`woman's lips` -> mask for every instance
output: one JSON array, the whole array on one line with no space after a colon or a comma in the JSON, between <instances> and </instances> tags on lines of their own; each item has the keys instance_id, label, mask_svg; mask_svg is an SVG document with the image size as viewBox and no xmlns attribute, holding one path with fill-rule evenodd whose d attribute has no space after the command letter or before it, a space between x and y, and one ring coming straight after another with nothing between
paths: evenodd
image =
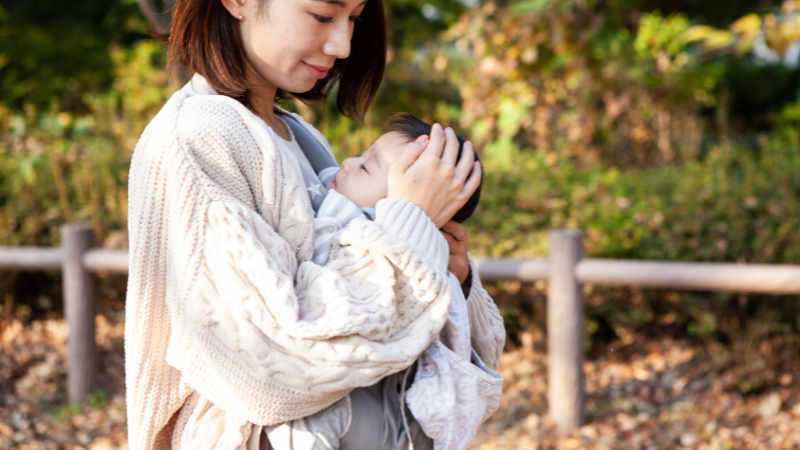
<instances>
[{"instance_id":1,"label":"woman's lips","mask_svg":"<svg viewBox=\"0 0 800 450\"><path fill-rule=\"evenodd\" d=\"M330 69L323 66L316 66L303 62L306 68L311 74L313 76L318 79L322 79L326 77Z\"/></svg>"}]
</instances>

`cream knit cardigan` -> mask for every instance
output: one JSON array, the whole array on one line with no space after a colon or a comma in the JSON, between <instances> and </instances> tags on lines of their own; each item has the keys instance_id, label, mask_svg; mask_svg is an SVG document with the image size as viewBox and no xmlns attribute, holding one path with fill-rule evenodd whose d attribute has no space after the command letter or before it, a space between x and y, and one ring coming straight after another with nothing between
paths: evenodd
<instances>
[{"instance_id":1,"label":"cream knit cardigan","mask_svg":"<svg viewBox=\"0 0 800 450\"><path fill-rule=\"evenodd\" d=\"M225 412L224 429L236 428L244 446L252 424L271 425L314 414L345 396L355 387L366 386L409 366L436 336L446 320L451 292L447 277L448 247L437 228L417 206L399 199L384 199L376 207L376 221L354 221L340 233L325 268L310 262L313 251L313 213L297 159L267 125L234 99L216 94L202 77L197 76L173 96L147 127L135 149L129 179L130 266L126 312L126 370L129 447L134 450L170 447L169 422L190 396L202 396ZM475 277L469 299L473 346L489 367L495 367L505 338L498 310ZM312 126L305 126L328 149L326 141Z\"/></svg>"}]
</instances>

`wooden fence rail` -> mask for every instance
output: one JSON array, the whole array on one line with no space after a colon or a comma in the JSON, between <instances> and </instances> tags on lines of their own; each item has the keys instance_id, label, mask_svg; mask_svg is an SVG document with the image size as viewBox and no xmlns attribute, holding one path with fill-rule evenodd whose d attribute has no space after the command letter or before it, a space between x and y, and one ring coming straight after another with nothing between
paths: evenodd
<instances>
[{"instance_id":1,"label":"wooden fence rail","mask_svg":"<svg viewBox=\"0 0 800 450\"><path fill-rule=\"evenodd\" d=\"M679 290L714 291L732 291L777 294L800 294L800 265L774 265L648 261L582 258L582 235L575 230L555 230L550 233L548 259L475 259L483 281L516 280L527 282L544 280L548 282L547 312L548 336L548 400L550 414L561 433L569 433L583 423L585 405L583 363L583 305L581 284L612 286L633 286ZM0 270L61 270L63 275L65 316L68 324L68 388L70 401L82 401L94 388L96 376L96 346L94 332L94 294L89 272L128 272L128 251L92 249L92 230L87 224L67 224L62 229L62 248L20 247L0 247Z\"/></svg>"}]
</instances>

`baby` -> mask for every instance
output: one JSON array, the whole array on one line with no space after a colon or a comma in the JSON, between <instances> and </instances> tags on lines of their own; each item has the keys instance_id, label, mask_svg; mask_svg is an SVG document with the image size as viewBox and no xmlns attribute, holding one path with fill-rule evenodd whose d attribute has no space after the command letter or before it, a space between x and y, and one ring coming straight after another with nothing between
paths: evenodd
<instances>
[{"instance_id":1,"label":"baby","mask_svg":"<svg viewBox=\"0 0 800 450\"><path fill-rule=\"evenodd\" d=\"M431 135L431 126L411 114L397 113L387 121L384 132L368 149L358 156L344 159L341 168L335 167L324 169L318 174L320 180L329 190L317 213L315 224L315 246L314 261L323 266L328 259L332 235L354 218L363 218L374 219L375 207L379 200L387 197L389 166L402 152L407 144L424 135ZM478 206L482 186L482 182L465 204L451 219L461 224L472 215ZM459 146L457 159L460 160L465 141L457 135ZM475 160L479 159L475 153Z\"/></svg>"},{"instance_id":2,"label":"baby","mask_svg":"<svg viewBox=\"0 0 800 450\"><path fill-rule=\"evenodd\" d=\"M478 426L498 408L502 387L502 376L485 366L471 347L467 304L460 284L452 272L449 277L451 283L452 301L447 321L439 336L417 360L413 381L405 394L405 404L428 437L432 438L435 450L459 450L468 448L475 436ZM331 244L336 232L354 219L373 219L376 203L387 196L389 166L402 152L408 143L423 135L431 135L431 126L410 114L400 113L390 118L383 134L360 156L344 159L341 168L327 168L318 173L320 180L330 190L318 209L315 221L315 239L314 262L323 265L327 262ZM478 204L481 190L480 185L464 206L451 219L462 223L473 214ZM459 137L458 157L460 161L465 141Z\"/></svg>"}]
</instances>

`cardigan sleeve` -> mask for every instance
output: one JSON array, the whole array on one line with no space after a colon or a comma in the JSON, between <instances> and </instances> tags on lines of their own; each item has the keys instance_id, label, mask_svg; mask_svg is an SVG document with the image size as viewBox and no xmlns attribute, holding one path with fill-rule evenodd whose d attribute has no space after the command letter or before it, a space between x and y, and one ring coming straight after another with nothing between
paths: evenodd
<instances>
[{"instance_id":1,"label":"cardigan sleeve","mask_svg":"<svg viewBox=\"0 0 800 450\"><path fill-rule=\"evenodd\" d=\"M472 281L470 292L467 302L470 323L472 347L487 366L495 371L498 367L500 357L505 344L506 334L502 317L497 306L483 287L479 278L477 268L473 260L469 257L470 270Z\"/></svg>"},{"instance_id":2,"label":"cardigan sleeve","mask_svg":"<svg viewBox=\"0 0 800 450\"><path fill-rule=\"evenodd\" d=\"M331 262L323 268L298 256L308 253L303 237L308 230L305 202L308 198L298 174L292 175L286 156L262 147L264 164L260 187L264 200L261 212L252 196L253 183L242 166L252 160L250 129L229 116L224 128L211 124L191 125L180 136L187 167L179 184L192 187L190 196L169 219L170 281L173 325L165 360L179 371L187 384L228 413L265 426L307 416L334 403L356 387L371 385L387 375L409 366L443 327L451 299L446 269L448 254L447 243L424 212L411 203L397 199L384 199L377 207L376 221L355 220L341 231L341 245L332 251ZM220 150L219 143L233 143L226 152Z\"/></svg>"}]
</instances>

